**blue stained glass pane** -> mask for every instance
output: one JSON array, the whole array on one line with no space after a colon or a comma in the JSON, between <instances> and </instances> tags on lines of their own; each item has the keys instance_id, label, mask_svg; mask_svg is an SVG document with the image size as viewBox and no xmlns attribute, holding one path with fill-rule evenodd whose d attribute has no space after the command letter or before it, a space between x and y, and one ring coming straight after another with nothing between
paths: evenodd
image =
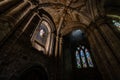
<instances>
[{"instance_id":1,"label":"blue stained glass pane","mask_svg":"<svg viewBox=\"0 0 120 80\"><path fill-rule=\"evenodd\" d=\"M89 66L90 67L94 67L93 64L92 60L90 56L90 54L86 48L85 51L87 59Z\"/></svg>"},{"instance_id":2,"label":"blue stained glass pane","mask_svg":"<svg viewBox=\"0 0 120 80\"><path fill-rule=\"evenodd\" d=\"M79 53L80 52L76 51L76 56L77 68L81 68L80 57L79 58Z\"/></svg>"},{"instance_id":3,"label":"blue stained glass pane","mask_svg":"<svg viewBox=\"0 0 120 80\"><path fill-rule=\"evenodd\" d=\"M41 23L37 30L36 40L43 45L45 45L47 38L47 36L48 32L47 34L48 30L45 24Z\"/></svg>"},{"instance_id":4,"label":"blue stained glass pane","mask_svg":"<svg viewBox=\"0 0 120 80\"><path fill-rule=\"evenodd\" d=\"M118 28L119 31L120 29L120 21L112 20L113 24Z\"/></svg>"},{"instance_id":5,"label":"blue stained glass pane","mask_svg":"<svg viewBox=\"0 0 120 80\"><path fill-rule=\"evenodd\" d=\"M83 49L86 47L82 46L82 50Z\"/></svg>"},{"instance_id":6,"label":"blue stained glass pane","mask_svg":"<svg viewBox=\"0 0 120 80\"><path fill-rule=\"evenodd\" d=\"M84 53L82 49L81 48L80 53L81 57L83 66L85 69L87 67L87 63L86 62Z\"/></svg>"}]
</instances>

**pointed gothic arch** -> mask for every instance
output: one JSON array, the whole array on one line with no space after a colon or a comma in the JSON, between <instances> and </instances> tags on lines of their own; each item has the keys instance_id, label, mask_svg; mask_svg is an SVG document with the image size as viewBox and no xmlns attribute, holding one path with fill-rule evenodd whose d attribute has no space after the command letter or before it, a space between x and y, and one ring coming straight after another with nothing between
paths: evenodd
<instances>
[{"instance_id":1,"label":"pointed gothic arch","mask_svg":"<svg viewBox=\"0 0 120 80\"><path fill-rule=\"evenodd\" d=\"M71 22L70 24L65 26L61 31L61 36L64 36L68 34L74 30L81 29L79 30L85 31L85 30L87 27L88 26L84 24L79 22ZM68 26L70 27L67 27Z\"/></svg>"},{"instance_id":2,"label":"pointed gothic arch","mask_svg":"<svg viewBox=\"0 0 120 80\"><path fill-rule=\"evenodd\" d=\"M15 74L12 75L9 80L48 80L49 77L47 69L45 68L46 67L38 63L31 63L27 65L25 65L22 67L21 68L21 69L16 71Z\"/></svg>"},{"instance_id":3,"label":"pointed gothic arch","mask_svg":"<svg viewBox=\"0 0 120 80\"><path fill-rule=\"evenodd\" d=\"M40 20L37 26L36 27L35 32L34 30L33 35L31 39L33 47L40 51L42 51L46 54L48 55L52 55L53 54L53 50L54 46L53 48L54 44L55 36L55 32L56 30L55 25L52 18L45 10L41 9L38 10L39 14L38 12L40 19Z\"/></svg>"},{"instance_id":4,"label":"pointed gothic arch","mask_svg":"<svg viewBox=\"0 0 120 80\"><path fill-rule=\"evenodd\" d=\"M85 33L87 26L83 24L80 24L80 23L76 26L77 25L68 26L71 27L66 29L64 28L62 29L65 29L61 31L61 35L63 38L63 40L62 45L64 46L64 43L68 44L67 47L65 44L65 47L62 48L68 47L65 49L67 50L66 52L64 48L62 52L63 54L63 56L65 55L66 57L62 57L65 58L62 60L65 60L66 58L67 62L69 58L70 60L70 54L73 54L71 55L71 59L68 63L69 66L72 66L70 67L69 67L66 65L65 67L66 69L63 71L66 71L66 72L63 72L67 74L67 76L63 77L69 79L68 77L68 74L70 78L75 78L76 80L83 79L85 80L90 79L90 80L95 79L102 80L101 75L97 67L96 62L93 56L94 52L93 53L90 47L88 39L87 40L88 36L86 32ZM70 42L70 44L67 37L66 40L68 40L65 42L65 41L64 37L68 36L68 35L74 31L78 31L76 30L80 30L84 32L85 37L83 41L85 41L84 43L80 42L80 44L78 41L74 43ZM80 49L82 47L79 45L85 46L85 48L89 50L88 54L85 49L81 49L84 51L82 53L81 50L77 50L78 46L79 46ZM81 59L81 63L77 63L79 62L78 57ZM67 70L67 66L69 70L69 73L67 73ZM78 55L76 55L76 51L78 51ZM75 76L70 76L70 75L74 75ZM67 59L67 54L68 56L68 57ZM88 58L89 55L89 60ZM75 39L74 37L73 39ZM78 39L77 37L76 39ZM81 39L80 41L82 41ZM72 61L72 65L71 63ZM81 68L80 66L81 64ZM69 42L67 43L66 42ZM70 45L71 44L73 45ZM72 47L69 47L70 46ZM71 49L68 49L69 48ZM65 63L64 64L65 66Z\"/></svg>"}]
</instances>

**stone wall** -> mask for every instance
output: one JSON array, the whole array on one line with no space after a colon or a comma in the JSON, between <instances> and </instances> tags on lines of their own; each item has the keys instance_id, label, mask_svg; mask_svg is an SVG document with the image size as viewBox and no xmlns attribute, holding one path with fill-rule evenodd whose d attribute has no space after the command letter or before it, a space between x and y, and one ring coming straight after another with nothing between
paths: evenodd
<instances>
[{"instance_id":1,"label":"stone wall","mask_svg":"<svg viewBox=\"0 0 120 80\"><path fill-rule=\"evenodd\" d=\"M31 2L27 0L23 1L24 0L15 0L17 1L11 0L7 0L9 1L4 0L0 2L0 39L0 66L0 80L7 80L11 78L12 75L17 76L26 69L31 66L36 64L41 65L45 69L48 74L49 79L51 80L55 79L55 69L56 71L55 65L55 61L53 57L47 56L41 51L37 51L37 50L33 48L30 40L32 36L33 32L37 26L39 22L41 19L35 8L36 6Z\"/></svg>"}]
</instances>

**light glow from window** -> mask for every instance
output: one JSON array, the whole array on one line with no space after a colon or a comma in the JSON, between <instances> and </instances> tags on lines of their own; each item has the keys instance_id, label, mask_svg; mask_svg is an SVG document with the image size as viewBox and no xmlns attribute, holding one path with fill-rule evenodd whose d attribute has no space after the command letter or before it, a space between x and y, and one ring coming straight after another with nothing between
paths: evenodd
<instances>
[{"instance_id":1,"label":"light glow from window","mask_svg":"<svg viewBox=\"0 0 120 80\"><path fill-rule=\"evenodd\" d=\"M120 29L120 19L119 21L113 20L112 19L113 24L118 28L119 31Z\"/></svg>"}]
</instances>

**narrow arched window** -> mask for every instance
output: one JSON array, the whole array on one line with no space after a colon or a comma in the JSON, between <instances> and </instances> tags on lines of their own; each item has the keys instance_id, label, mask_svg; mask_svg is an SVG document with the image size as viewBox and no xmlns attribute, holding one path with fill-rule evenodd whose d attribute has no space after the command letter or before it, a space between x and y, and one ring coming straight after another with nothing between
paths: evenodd
<instances>
[{"instance_id":1,"label":"narrow arched window","mask_svg":"<svg viewBox=\"0 0 120 80\"><path fill-rule=\"evenodd\" d=\"M46 21L42 21L40 25L37 27L36 34L37 34L35 38L36 41L40 43L40 44L44 46L46 43L46 42L48 35L48 31L47 26L49 26L47 22Z\"/></svg>"},{"instance_id":2,"label":"narrow arched window","mask_svg":"<svg viewBox=\"0 0 120 80\"><path fill-rule=\"evenodd\" d=\"M47 15L43 14L42 13L41 17L37 15L36 16L40 19L36 21L38 21L38 23L33 22L35 23L32 24L37 24L33 26L34 28L33 32L31 36L31 41L33 48L38 49L36 50L41 51L46 55L50 55L48 56L52 55L54 48L53 50L54 46L53 48L54 44L55 36L53 32L55 32L55 27L51 18L50 19Z\"/></svg>"},{"instance_id":3,"label":"narrow arched window","mask_svg":"<svg viewBox=\"0 0 120 80\"><path fill-rule=\"evenodd\" d=\"M81 68L94 67L91 57L90 52L85 46L81 45L79 46L78 46L75 52L76 62L77 68Z\"/></svg>"},{"instance_id":4,"label":"narrow arched window","mask_svg":"<svg viewBox=\"0 0 120 80\"><path fill-rule=\"evenodd\" d=\"M79 52L77 49L76 54L76 58L77 68L81 68L81 62Z\"/></svg>"},{"instance_id":5,"label":"narrow arched window","mask_svg":"<svg viewBox=\"0 0 120 80\"><path fill-rule=\"evenodd\" d=\"M47 46L48 48L49 43L48 39L50 35L49 32L50 34L50 27L49 23L45 20L42 20L42 22L41 20L35 30L31 39L33 47L40 51L45 51L43 52L47 51Z\"/></svg>"},{"instance_id":6,"label":"narrow arched window","mask_svg":"<svg viewBox=\"0 0 120 80\"><path fill-rule=\"evenodd\" d=\"M89 67L93 67L93 63L91 58L90 53L86 47L85 52L88 63Z\"/></svg>"}]
</instances>

